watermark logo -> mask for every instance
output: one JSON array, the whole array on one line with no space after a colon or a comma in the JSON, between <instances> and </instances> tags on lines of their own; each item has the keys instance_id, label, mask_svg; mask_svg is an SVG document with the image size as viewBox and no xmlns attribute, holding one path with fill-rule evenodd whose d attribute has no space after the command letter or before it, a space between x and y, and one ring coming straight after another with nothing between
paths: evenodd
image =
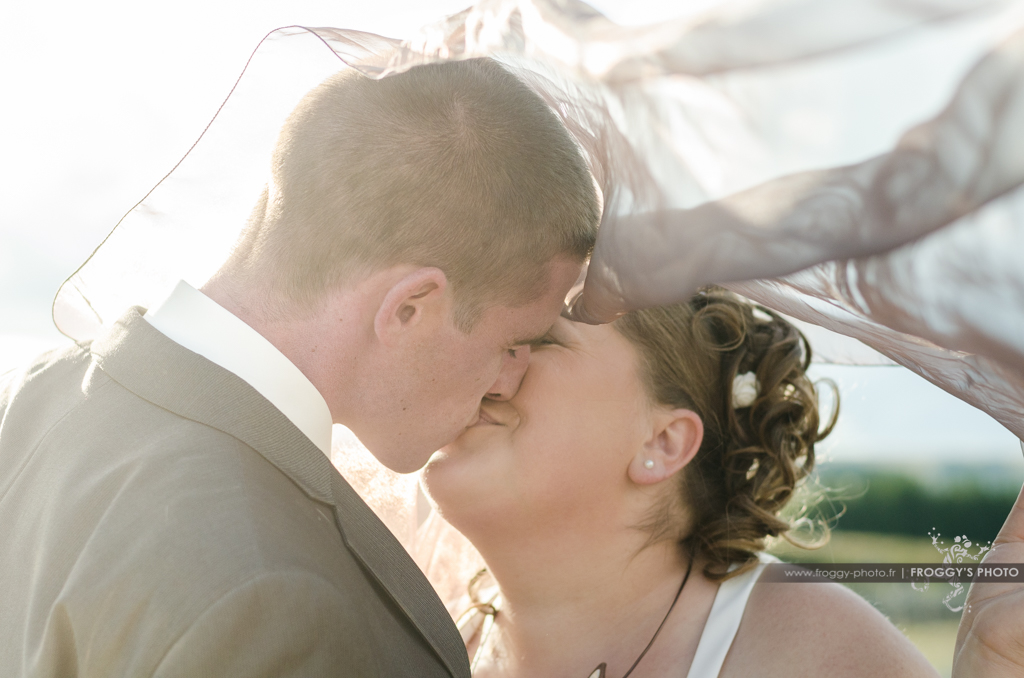
<instances>
[{"instance_id":1,"label":"watermark logo","mask_svg":"<svg viewBox=\"0 0 1024 678\"><path fill-rule=\"evenodd\" d=\"M922 585L932 582L971 582L1024 583L1024 563L973 564L969 563L938 563L932 564L908 563L772 563L766 566L760 581L772 582L815 583L834 581L845 583L908 583Z\"/></svg>"},{"instance_id":2,"label":"watermark logo","mask_svg":"<svg viewBox=\"0 0 1024 678\"><path fill-rule=\"evenodd\" d=\"M975 544L965 535L957 536L947 545L946 541L941 539L941 534L929 532L933 545L942 557L943 564L957 564L979 562L991 548L991 541L987 544ZM963 610L964 605L960 597L966 590L963 582L959 579L952 579L948 582L952 589L943 599L943 603L950 611L957 612ZM922 584L912 582L912 587L918 591L926 591L930 583L926 581Z\"/></svg>"}]
</instances>

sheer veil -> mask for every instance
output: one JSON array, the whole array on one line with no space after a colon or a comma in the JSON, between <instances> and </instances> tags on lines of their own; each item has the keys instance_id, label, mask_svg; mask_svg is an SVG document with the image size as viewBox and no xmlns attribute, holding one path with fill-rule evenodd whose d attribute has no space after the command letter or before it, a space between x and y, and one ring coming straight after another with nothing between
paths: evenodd
<instances>
[{"instance_id":1,"label":"sheer veil","mask_svg":"<svg viewBox=\"0 0 1024 678\"><path fill-rule=\"evenodd\" d=\"M669 229L686 243L672 269L676 295L706 283L721 283L810 327L815 350L828 361L858 363L895 361L990 414L1021 439L1024 430L1024 151L1024 3L995 0L772 0L720 3L656 25L618 26L579 0L483 0L403 41L339 28L287 27L269 33L203 135L167 176L129 212L55 297L53 318L62 333L85 342L132 304L148 305L181 277L200 285L223 261L265 183L277 130L303 94L337 70L351 68L375 79L424 63L492 55L524 78L561 117L589 160L604 201L603 234L638 227L659 238ZM334 462L433 576L443 598L453 601L477 565L474 555L426 505L414 478L386 472L350 436L336 430ZM794 202L791 191L767 192L755 208L787 217L720 227L677 217L683 211L794 172L849 166L895 150L898 161L877 167L867 181L826 173ZM657 302L662 278L650 275L650 297Z\"/></svg>"}]
</instances>

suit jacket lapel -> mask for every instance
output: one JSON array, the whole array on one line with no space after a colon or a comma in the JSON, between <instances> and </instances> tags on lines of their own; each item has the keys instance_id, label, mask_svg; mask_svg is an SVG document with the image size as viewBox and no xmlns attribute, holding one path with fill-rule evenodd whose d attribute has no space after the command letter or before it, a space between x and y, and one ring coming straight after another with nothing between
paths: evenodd
<instances>
[{"instance_id":1,"label":"suit jacket lapel","mask_svg":"<svg viewBox=\"0 0 1024 678\"><path fill-rule=\"evenodd\" d=\"M346 545L387 592L434 649L453 676L469 676L470 670L464 644L450 617L428 581L397 540L331 464L327 457L274 406L241 378L168 339L141 317L142 309L132 309L90 347L100 368L135 394L159 406L232 435L256 450L314 499L333 506L340 532Z\"/></svg>"},{"instance_id":2,"label":"suit jacket lapel","mask_svg":"<svg viewBox=\"0 0 1024 678\"><path fill-rule=\"evenodd\" d=\"M435 591L410 556L346 481L338 474L334 483L335 511L344 539L351 550L392 596L395 601L411 619L420 621L419 628L454 676L470 676L470 668L464 643L449 614L439 600ZM394 596L395 591L408 592L403 596Z\"/></svg>"}]
</instances>

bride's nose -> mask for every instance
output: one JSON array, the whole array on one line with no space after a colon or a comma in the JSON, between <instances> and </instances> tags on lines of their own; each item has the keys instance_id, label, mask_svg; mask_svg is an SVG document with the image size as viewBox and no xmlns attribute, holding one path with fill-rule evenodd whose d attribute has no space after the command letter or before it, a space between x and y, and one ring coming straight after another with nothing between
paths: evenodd
<instances>
[{"instance_id":1,"label":"bride's nose","mask_svg":"<svg viewBox=\"0 0 1024 678\"><path fill-rule=\"evenodd\" d=\"M490 399L502 401L511 399L515 395L519 388L529 363L530 347L527 345L508 351L504 357L499 375L485 396Z\"/></svg>"}]
</instances>

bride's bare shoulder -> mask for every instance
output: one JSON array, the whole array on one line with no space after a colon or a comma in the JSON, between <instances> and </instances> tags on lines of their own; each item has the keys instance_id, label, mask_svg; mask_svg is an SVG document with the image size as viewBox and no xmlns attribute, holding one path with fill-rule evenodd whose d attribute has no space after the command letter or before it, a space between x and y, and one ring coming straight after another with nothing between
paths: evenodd
<instances>
[{"instance_id":1,"label":"bride's bare shoulder","mask_svg":"<svg viewBox=\"0 0 1024 678\"><path fill-rule=\"evenodd\" d=\"M757 675L766 678L777 676L796 678L806 676L902 678L935 677L938 673L903 634L865 600L841 585L833 583L759 583L753 589L735 641L720 675L725 677Z\"/></svg>"}]
</instances>

